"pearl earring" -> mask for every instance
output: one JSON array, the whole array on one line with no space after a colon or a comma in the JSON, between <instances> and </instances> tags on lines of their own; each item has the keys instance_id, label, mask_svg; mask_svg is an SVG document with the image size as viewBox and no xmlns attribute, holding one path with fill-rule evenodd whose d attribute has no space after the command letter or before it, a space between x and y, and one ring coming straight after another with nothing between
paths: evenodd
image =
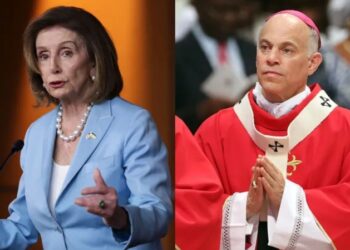
<instances>
[{"instance_id":1,"label":"pearl earring","mask_svg":"<svg viewBox=\"0 0 350 250\"><path fill-rule=\"evenodd\" d=\"M94 75L92 77L91 75L91 80L94 82L96 78Z\"/></svg>"}]
</instances>

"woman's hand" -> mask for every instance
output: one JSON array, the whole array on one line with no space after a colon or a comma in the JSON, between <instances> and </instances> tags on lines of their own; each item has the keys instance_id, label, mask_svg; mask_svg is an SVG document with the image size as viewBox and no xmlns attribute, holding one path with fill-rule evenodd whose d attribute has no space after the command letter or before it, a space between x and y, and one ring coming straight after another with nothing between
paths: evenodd
<instances>
[{"instance_id":1,"label":"woman's hand","mask_svg":"<svg viewBox=\"0 0 350 250\"><path fill-rule=\"evenodd\" d=\"M76 199L74 203L80 206L85 207L88 212L95 214L104 218L106 224L113 228L120 230L126 228L128 225L128 216L126 211L118 205L118 197L117 193L115 189L107 186L101 174L99 169L95 169L93 175L96 186L84 188L81 192L83 196Z\"/></svg>"}]
</instances>

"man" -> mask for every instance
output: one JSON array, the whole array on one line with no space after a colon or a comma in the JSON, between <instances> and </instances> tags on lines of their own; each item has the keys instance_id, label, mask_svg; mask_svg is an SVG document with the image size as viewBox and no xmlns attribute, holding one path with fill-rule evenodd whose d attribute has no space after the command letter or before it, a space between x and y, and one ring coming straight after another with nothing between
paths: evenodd
<instances>
[{"instance_id":1,"label":"man","mask_svg":"<svg viewBox=\"0 0 350 250\"><path fill-rule=\"evenodd\" d=\"M318 51L320 47L319 31L313 21L301 12L288 10L275 14L267 20L259 35L256 64L259 81L254 89L232 108L224 109L211 117L203 123L195 135L204 152L216 169L225 192L231 195L223 207L222 220L221 249L245 249L246 244L250 244L249 249L347 249L350 245L350 151L350 112L336 105L318 85L307 86L307 78L316 71L322 60L322 56Z\"/></svg>"},{"instance_id":2,"label":"man","mask_svg":"<svg viewBox=\"0 0 350 250\"><path fill-rule=\"evenodd\" d=\"M251 42L239 37L237 33L239 28L246 27L252 19L253 4L256 0L206 0L192 0L191 2L195 8L198 14L198 23L196 23L190 33L176 44L176 70L175 74L176 80L176 114L182 118L191 130L193 132L197 129L201 122L209 116L224 107L232 106L233 103L242 97L246 90L251 86L247 77L256 74L255 61L255 45ZM228 98L226 89L230 87L234 89ZM237 98L232 95L235 94Z\"/></svg>"}]
</instances>

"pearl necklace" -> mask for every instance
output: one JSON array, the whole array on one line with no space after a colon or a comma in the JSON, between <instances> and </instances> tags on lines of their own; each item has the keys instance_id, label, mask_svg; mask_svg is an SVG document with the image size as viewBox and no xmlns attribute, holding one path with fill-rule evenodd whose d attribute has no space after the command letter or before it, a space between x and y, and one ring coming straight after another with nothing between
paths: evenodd
<instances>
[{"instance_id":1,"label":"pearl necklace","mask_svg":"<svg viewBox=\"0 0 350 250\"><path fill-rule=\"evenodd\" d=\"M78 125L71 135L65 136L62 130L62 120L63 110L62 105L59 105L59 110L57 114L56 125L57 130L57 134L63 141L68 142L74 141L76 139L80 136L83 130L85 125L91 109L93 105L93 103L90 103L87 108L86 112L84 114L80 124Z\"/></svg>"}]
</instances>

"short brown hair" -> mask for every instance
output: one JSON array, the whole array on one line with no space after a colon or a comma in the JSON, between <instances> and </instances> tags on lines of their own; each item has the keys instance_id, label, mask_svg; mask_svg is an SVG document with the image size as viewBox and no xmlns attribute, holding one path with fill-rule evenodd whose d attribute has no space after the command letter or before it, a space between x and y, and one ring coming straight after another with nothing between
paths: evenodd
<instances>
[{"instance_id":1,"label":"short brown hair","mask_svg":"<svg viewBox=\"0 0 350 250\"><path fill-rule=\"evenodd\" d=\"M77 33L84 41L91 61L95 64L96 70L96 76L90 96L86 97L88 102L98 102L118 96L123 86L123 80L118 66L116 49L107 31L97 18L90 13L80 8L74 7L59 6L50 9L41 16L31 22L27 27L24 33L24 42L23 46L25 59L27 63L29 76L32 90L38 105L56 103L60 102L49 94L43 86L43 81L38 67L38 63L36 51L36 39L39 32L44 29L55 26L59 26L70 30Z\"/></svg>"}]
</instances>

